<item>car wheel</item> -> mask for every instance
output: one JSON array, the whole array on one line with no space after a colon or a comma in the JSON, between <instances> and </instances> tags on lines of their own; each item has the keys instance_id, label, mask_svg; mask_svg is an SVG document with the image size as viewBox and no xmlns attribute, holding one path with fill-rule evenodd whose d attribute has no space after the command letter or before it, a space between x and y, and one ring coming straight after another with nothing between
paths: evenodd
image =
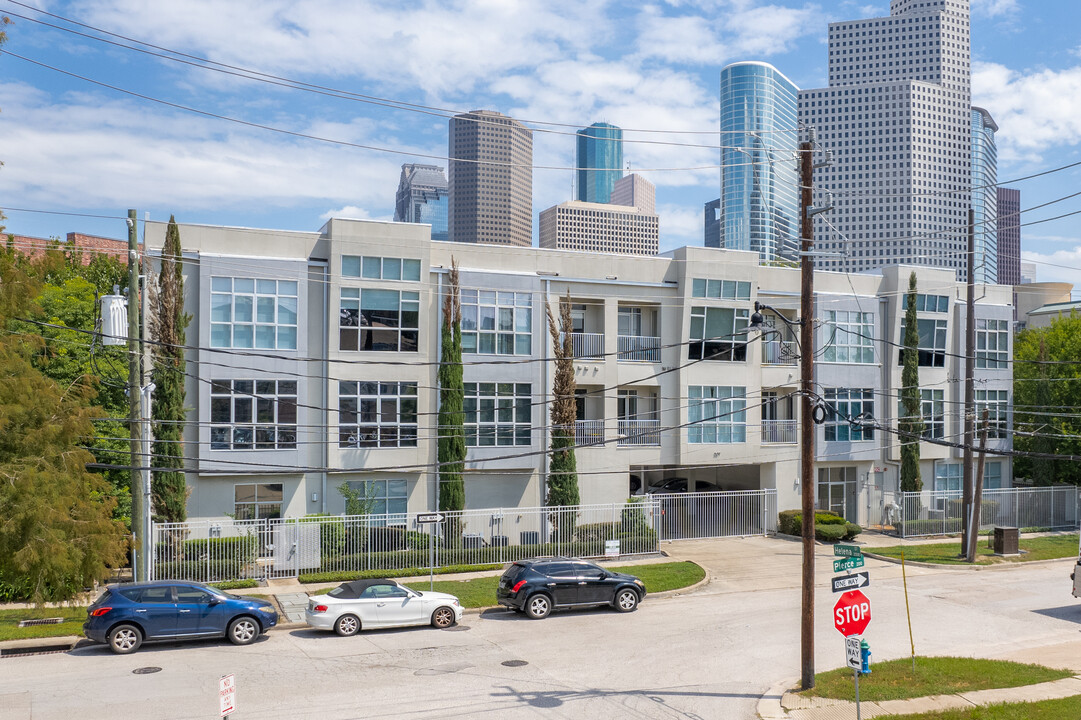
<instances>
[{"instance_id":1,"label":"car wheel","mask_svg":"<svg viewBox=\"0 0 1081 720\"><path fill-rule=\"evenodd\" d=\"M143 638L141 631L135 625L123 624L112 629L108 636L108 643L113 652L117 654L129 654L135 652L141 645Z\"/></svg>"},{"instance_id":2,"label":"car wheel","mask_svg":"<svg viewBox=\"0 0 1081 720\"><path fill-rule=\"evenodd\" d=\"M630 612L635 610L639 601L638 595L633 589L625 588L617 592L614 605L615 609L620 612Z\"/></svg>"},{"instance_id":3,"label":"car wheel","mask_svg":"<svg viewBox=\"0 0 1081 720\"><path fill-rule=\"evenodd\" d=\"M241 616L231 621L228 627L227 635L230 641L236 645L245 645L253 643L258 637L261 631L258 622L252 618L247 616Z\"/></svg>"},{"instance_id":4,"label":"car wheel","mask_svg":"<svg viewBox=\"0 0 1081 720\"><path fill-rule=\"evenodd\" d=\"M439 629L445 629L451 627L455 622L455 612L449 607L444 606L436 609L432 616L431 621L432 626Z\"/></svg>"},{"instance_id":5,"label":"car wheel","mask_svg":"<svg viewBox=\"0 0 1081 720\"><path fill-rule=\"evenodd\" d=\"M552 609L551 599L545 594L538 593L528 598L525 609L526 614L533 619L542 619L547 617L550 613Z\"/></svg>"},{"instance_id":6,"label":"car wheel","mask_svg":"<svg viewBox=\"0 0 1081 720\"><path fill-rule=\"evenodd\" d=\"M338 618L334 625L335 632L340 636L351 636L357 634L361 628L360 620L357 616L350 614L345 614Z\"/></svg>"}]
</instances>

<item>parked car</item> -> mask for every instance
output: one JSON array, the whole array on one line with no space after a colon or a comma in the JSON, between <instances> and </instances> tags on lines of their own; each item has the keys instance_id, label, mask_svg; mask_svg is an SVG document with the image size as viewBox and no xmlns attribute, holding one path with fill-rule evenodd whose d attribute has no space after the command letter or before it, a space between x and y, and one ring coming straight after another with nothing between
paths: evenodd
<instances>
[{"instance_id":1,"label":"parked car","mask_svg":"<svg viewBox=\"0 0 1081 720\"><path fill-rule=\"evenodd\" d=\"M244 645L252 643L263 633L277 624L278 615L272 603L259 599L235 596L199 583L178 581L156 581L152 582L110 585L89 608L83 632L91 641L108 644L114 653L125 654L135 652L144 642L228 637L233 644Z\"/></svg>"},{"instance_id":2,"label":"parked car","mask_svg":"<svg viewBox=\"0 0 1081 720\"><path fill-rule=\"evenodd\" d=\"M517 561L505 570L497 588L497 603L513 610L523 612L535 619L545 618L555 609L609 605L620 612L632 612L646 595L644 583L633 575L611 572L591 562L578 559L558 557Z\"/></svg>"},{"instance_id":3,"label":"parked car","mask_svg":"<svg viewBox=\"0 0 1081 720\"><path fill-rule=\"evenodd\" d=\"M331 630L342 636L351 636L363 629L390 628L430 624L439 629L448 628L461 620L463 609L457 597L446 593L414 591L388 579L368 579L344 583L324 594L310 597L304 619L313 628Z\"/></svg>"},{"instance_id":4,"label":"parked car","mask_svg":"<svg viewBox=\"0 0 1081 720\"><path fill-rule=\"evenodd\" d=\"M687 492L692 483L686 478L680 477L666 479L657 485L651 486L647 489L647 493L654 494L684 493ZM695 492L709 492L720 491L722 488L712 483L704 481L698 481Z\"/></svg>"}]
</instances>

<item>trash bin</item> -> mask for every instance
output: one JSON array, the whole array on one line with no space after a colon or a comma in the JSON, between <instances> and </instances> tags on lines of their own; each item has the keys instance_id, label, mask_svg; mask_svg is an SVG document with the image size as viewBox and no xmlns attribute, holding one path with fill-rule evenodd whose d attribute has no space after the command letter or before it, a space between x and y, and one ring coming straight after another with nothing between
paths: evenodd
<instances>
[{"instance_id":1,"label":"trash bin","mask_svg":"<svg viewBox=\"0 0 1081 720\"><path fill-rule=\"evenodd\" d=\"M994 529L994 554L999 555L1015 555L1019 554L1019 529L1015 527L1000 527L996 526Z\"/></svg>"}]
</instances>

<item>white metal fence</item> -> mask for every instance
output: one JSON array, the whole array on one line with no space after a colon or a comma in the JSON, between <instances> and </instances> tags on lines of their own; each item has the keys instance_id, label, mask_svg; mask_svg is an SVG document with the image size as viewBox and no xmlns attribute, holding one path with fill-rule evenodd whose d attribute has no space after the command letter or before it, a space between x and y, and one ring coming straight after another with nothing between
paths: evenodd
<instances>
[{"instance_id":1,"label":"white metal fence","mask_svg":"<svg viewBox=\"0 0 1081 720\"><path fill-rule=\"evenodd\" d=\"M152 536L154 550L151 577L212 582L254 578L293 577L330 573L424 569L463 565L500 564L540 555L570 555L580 557L625 556L658 552L661 540L755 535L776 532L777 507L776 490L648 495L633 502L575 507L491 509L444 513L440 524L419 524L417 514L292 518L248 521L208 520L153 525Z\"/></svg>"},{"instance_id":2,"label":"white metal fence","mask_svg":"<svg viewBox=\"0 0 1081 720\"><path fill-rule=\"evenodd\" d=\"M996 526L1016 527L1024 531L1067 529L1077 528L1079 524L1079 494L1076 486L988 489L983 491L980 515L980 530L989 530ZM899 514L892 524L900 537L912 537L960 533L962 525L962 491L926 491L898 493Z\"/></svg>"}]
</instances>

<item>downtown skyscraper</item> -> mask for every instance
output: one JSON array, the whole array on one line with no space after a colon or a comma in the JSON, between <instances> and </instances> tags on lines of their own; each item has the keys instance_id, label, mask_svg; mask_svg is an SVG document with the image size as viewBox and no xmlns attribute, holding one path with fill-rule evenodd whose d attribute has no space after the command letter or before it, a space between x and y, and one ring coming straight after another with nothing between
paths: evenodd
<instances>
[{"instance_id":1,"label":"downtown skyscraper","mask_svg":"<svg viewBox=\"0 0 1081 720\"><path fill-rule=\"evenodd\" d=\"M611 194L616 182L623 176L622 130L618 127L604 122L597 122L577 132L576 163L576 199L581 202L602 203L606 204L611 202Z\"/></svg>"},{"instance_id":2,"label":"downtown skyscraper","mask_svg":"<svg viewBox=\"0 0 1081 720\"><path fill-rule=\"evenodd\" d=\"M799 123L815 129L819 146L832 152L832 164L815 172L816 202L830 192L836 209L815 218L814 229L816 251L843 253L843 257L817 257L818 268L858 271L903 263L953 269L960 280L966 278L967 214L972 201L970 19L969 0L891 0L890 16L829 24L829 86L799 92Z\"/></svg>"},{"instance_id":3,"label":"downtown skyscraper","mask_svg":"<svg viewBox=\"0 0 1081 720\"><path fill-rule=\"evenodd\" d=\"M444 241L448 240L448 183L442 167L432 165L414 164L403 164L398 189L396 193L394 221L431 224L431 240Z\"/></svg>"},{"instance_id":4,"label":"downtown skyscraper","mask_svg":"<svg viewBox=\"0 0 1081 720\"><path fill-rule=\"evenodd\" d=\"M971 112L972 130L971 151L972 183L971 201L973 212L974 236L975 242L974 279L976 283L991 284L998 283L998 207L997 178L997 148L994 134L999 128L987 110L974 106Z\"/></svg>"}]
</instances>

